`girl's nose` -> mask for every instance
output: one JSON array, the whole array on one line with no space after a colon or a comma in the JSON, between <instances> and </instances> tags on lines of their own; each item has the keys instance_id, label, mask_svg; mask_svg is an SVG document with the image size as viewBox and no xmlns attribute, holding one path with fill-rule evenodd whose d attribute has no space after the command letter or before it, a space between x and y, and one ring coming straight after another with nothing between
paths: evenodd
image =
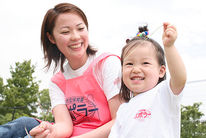
<instances>
[{"instance_id":1,"label":"girl's nose","mask_svg":"<svg viewBox=\"0 0 206 138\"><path fill-rule=\"evenodd\" d=\"M140 67L136 66L134 66L132 70L133 73L139 73L141 71Z\"/></svg>"}]
</instances>

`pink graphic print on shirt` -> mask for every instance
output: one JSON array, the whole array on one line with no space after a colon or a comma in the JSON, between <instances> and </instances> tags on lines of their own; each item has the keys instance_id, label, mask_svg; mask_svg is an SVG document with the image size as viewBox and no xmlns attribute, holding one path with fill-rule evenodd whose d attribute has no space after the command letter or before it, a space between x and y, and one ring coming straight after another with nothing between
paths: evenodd
<instances>
[{"instance_id":1,"label":"pink graphic print on shirt","mask_svg":"<svg viewBox=\"0 0 206 138\"><path fill-rule=\"evenodd\" d=\"M90 119L95 118L100 119L99 117L98 108L96 106L95 102L93 100L93 96L89 94L87 98L82 96L72 97L70 97L66 99L66 103L69 108L69 110L72 120L74 124L78 124L83 121L90 122Z\"/></svg>"},{"instance_id":2,"label":"pink graphic print on shirt","mask_svg":"<svg viewBox=\"0 0 206 138\"><path fill-rule=\"evenodd\" d=\"M148 118L150 118L151 114L151 112L149 110L145 109L140 109L136 114L134 118L134 119L138 119L139 121L143 121Z\"/></svg>"}]
</instances>

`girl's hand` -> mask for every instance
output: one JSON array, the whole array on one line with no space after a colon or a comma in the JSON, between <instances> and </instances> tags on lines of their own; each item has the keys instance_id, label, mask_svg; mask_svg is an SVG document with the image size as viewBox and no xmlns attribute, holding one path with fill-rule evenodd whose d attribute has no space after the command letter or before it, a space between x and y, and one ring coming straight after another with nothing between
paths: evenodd
<instances>
[{"instance_id":1,"label":"girl's hand","mask_svg":"<svg viewBox=\"0 0 206 138\"><path fill-rule=\"evenodd\" d=\"M176 28L175 26L168 23L163 23L163 25L164 29L162 38L163 42L163 44L166 48L167 47L173 46L175 41L177 37L177 33Z\"/></svg>"}]
</instances>

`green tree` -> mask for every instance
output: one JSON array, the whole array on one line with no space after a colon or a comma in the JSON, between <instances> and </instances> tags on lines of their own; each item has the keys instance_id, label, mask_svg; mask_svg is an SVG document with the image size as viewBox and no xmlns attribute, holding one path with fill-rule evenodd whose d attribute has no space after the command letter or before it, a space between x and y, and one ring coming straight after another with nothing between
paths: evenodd
<instances>
[{"instance_id":1,"label":"green tree","mask_svg":"<svg viewBox=\"0 0 206 138\"><path fill-rule=\"evenodd\" d=\"M51 105L49 95L49 90L47 89L45 89L41 91L38 93L38 106L39 106L41 110L40 117L38 117L42 120L51 121L49 122L54 122L53 116L51 112Z\"/></svg>"},{"instance_id":2,"label":"green tree","mask_svg":"<svg viewBox=\"0 0 206 138\"><path fill-rule=\"evenodd\" d=\"M0 125L1 123L1 118L4 118L3 114L1 113L3 110L2 106L1 105L1 104L3 100L3 95L4 87L3 80L0 76Z\"/></svg>"},{"instance_id":3,"label":"green tree","mask_svg":"<svg viewBox=\"0 0 206 138\"><path fill-rule=\"evenodd\" d=\"M0 124L2 124L22 116L32 116L36 117L34 115L37 111L37 94L39 91L39 81L35 81L35 78L32 76L34 72L35 66L31 64L31 60L27 61L25 61L21 63L17 62L16 64L15 62L15 68L12 67L10 68L11 78L7 79L7 83L5 86L1 77L0 81Z\"/></svg>"},{"instance_id":4,"label":"green tree","mask_svg":"<svg viewBox=\"0 0 206 138\"><path fill-rule=\"evenodd\" d=\"M201 117L205 115L203 113L199 111L199 108L202 103L195 103L191 106L182 106L181 109L181 138L205 138L206 136L206 123L205 121L201 121Z\"/></svg>"},{"instance_id":5,"label":"green tree","mask_svg":"<svg viewBox=\"0 0 206 138\"><path fill-rule=\"evenodd\" d=\"M2 99L3 97L2 98L3 94L2 96L4 89L3 79L0 77L0 101L2 101Z\"/></svg>"}]
</instances>

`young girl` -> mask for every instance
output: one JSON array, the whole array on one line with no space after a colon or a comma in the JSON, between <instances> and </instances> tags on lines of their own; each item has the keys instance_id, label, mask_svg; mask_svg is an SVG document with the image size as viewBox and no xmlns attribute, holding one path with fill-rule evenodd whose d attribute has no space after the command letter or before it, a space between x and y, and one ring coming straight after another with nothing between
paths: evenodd
<instances>
[{"instance_id":1,"label":"young girl","mask_svg":"<svg viewBox=\"0 0 206 138\"><path fill-rule=\"evenodd\" d=\"M159 44L152 39L147 37L148 32L146 27L135 37L131 40L127 41L127 45L123 48L121 57L122 69L122 83L120 92L121 96L126 102L120 106L118 111L116 120L114 125L111 130L109 138L176 138L180 137L180 100L182 96L181 93L185 85L186 81L186 71L183 62L174 45L174 43L177 37L177 33L176 28L172 25L168 23L163 23L164 29L162 40L164 45L164 51ZM165 80L166 72L166 66L164 56L164 52L167 62L170 74L170 80Z\"/></svg>"}]
</instances>

